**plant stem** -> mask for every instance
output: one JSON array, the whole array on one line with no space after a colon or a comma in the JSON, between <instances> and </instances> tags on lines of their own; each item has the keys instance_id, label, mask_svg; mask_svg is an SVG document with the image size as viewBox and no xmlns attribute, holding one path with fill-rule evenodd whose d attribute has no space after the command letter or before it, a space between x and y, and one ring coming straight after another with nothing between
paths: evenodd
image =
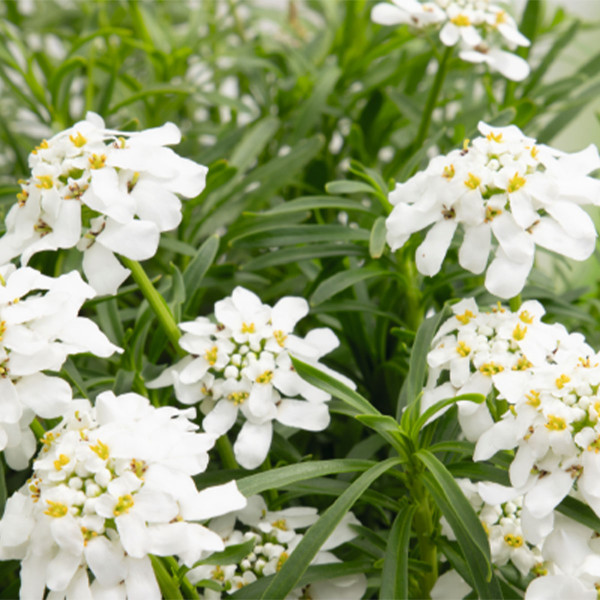
<instances>
[{"instance_id":1,"label":"plant stem","mask_svg":"<svg viewBox=\"0 0 600 600\"><path fill-rule=\"evenodd\" d=\"M423 573L421 593L419 594L424 598L430 598L430 594L433 587L438 578L438 568L437 547L433 540L434 524L432 520L432 513L429 498L429 494L421 483L417 482L413 487L414 498L418 507L413 520L417 536L420 559L431 567L431 571Z\"/></svg>"},{"instance_id":2,"label":"plant stem","mask_svg":"<svg viewBox=\"0 0 600 600\"><path fill-rule=\"evenodd\" d=\"M34 434L37 440L39 440L43 438L46 432L44 428L38 420L34 418L30 425L30 428Z\"/></svg>"},{"instance_id":3,"label":"plant stem","mask_svg":"<svg viewBox=\"0 0 600 600\"><path fill-rule=\"evenodd\" d=\"M230 441L226 435L223 435L217 439L216 446L218 452L222 462L224 468L229 469L239 469Z\"/></svg>"},{"instance_id":4,"label":"plant stem","mask_svg":"<svg viewBox=\"0 0 600 600\"><path fill-rule=\"evenodd\" d=\"M120 256L122 262L131 272L133 277L144 296L148 301L158 320L175 349L179 352L180 348L178 342L181 334L171 312L162 295L158 293L139 262Z\"/></svg>"},{"instance_id":5,"label":"plant stem","mask_svg":"<svg viewBox=\"0 0 600 600\"><path fill-rule=\"evenodd\" d=\"M519 294L509 300L509 306L511 310L511 311L516 312L520 307L522 303L522 299L521 294Z\"/></svg>"},{"instance_id":6,"label":"plant stem","mask_svg":"<svg viewBox=\"0 0 600 600\"><path fill-rule=\"evenodd\" d=\"M421 120L418 132L413 145L415 151L422 146L428 134L431 122L431 118L443 84L447 70L447 65L450 57L453 51L453 47L446 47L442 57L439 59L438 68Z\"/></svg>"}]
</instances>

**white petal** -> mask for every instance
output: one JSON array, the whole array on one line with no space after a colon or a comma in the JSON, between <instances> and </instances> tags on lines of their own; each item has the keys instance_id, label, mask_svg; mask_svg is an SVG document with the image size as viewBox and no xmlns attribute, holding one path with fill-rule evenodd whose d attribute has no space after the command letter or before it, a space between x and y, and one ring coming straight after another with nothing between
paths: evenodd
<instances>
[{"instance_id":1,"label":"white petal","mask_svg":"<svg viewBox=\"0 0 600 600\"><path fill-rule=\"evenodd\" d=\"M126 570L124 561L125 555L119 544L111 543L105 536L98 536L91 539L87 544L84 551L87 563L95 576L103 586L116 585L126 577Z\"/></svg>"},{"instance_id":2,"label":"white petal","mask_svg":"<svg viewBox=\"0 0 600 600\"><path fill-rule=\"evenodd\" d=\"M58 377L52 377L39 373L23 377L17 382L17 389L22 402L34 411L34 413L44 418L55 418L64 414L72 398L72 391L68 383Z\"/></svg>"},{"instance_id":3,"label":"white petal","mask_svg":"<svg viewBox=\"0 0 600 600\"><path fill-rule=\"evenodd\" d=\"M0 378L0 422L5 423L17 423L22 415L22 409L17 390L11 379L7 378Z\"/></svg>"},{"instance_id":4,"label":"white petal","mask_svg":"<svg viewBox=\"0 0 600 600\"><path fill-rule=\"evenodd\" d=\"M534 250L534 245L530 235L519 226L508 212L503 212L502 214L494 218L491 226L493 232L501 247L508 259L515 262L524 262L532 257Z\"/></svg>"},{"instance_id":5,"label":"white petal","mask_svg":"<svg viewBox=\"0 0 600 600\"><path fill-rule=\"evenodd\" d=\"M463 242L459 251L459 264L465 269L473 273L478 274L482 273L487 263L491 244L491 233L490 226L484 223L480 225L471 227L465 227Z\"/></svg>"},{"instance_id":6,"label":"white petal","mask_svg":"<svg viewBox=\"0 0 600 600\"><path fill-rule=\"evenodd\" d=\"M115 521L122 545L125 550L131 557L138 558L144 557L147 553L147 547L146 528L144 523L138 515L132 513L118 516Z\"/></svg>"},{"instance_id":7,"label":"white petal","mask_svg":"<svg viewBox=\"0 0 600 600\"><path fill-rule=\"evenodd\" d=\"M533 256L522 262L514 262L508 259L500 247L498 248L496 256L488 268L486 273L485 286L492 294L505 299L514 297L522 290L533 263Z\"/></svg>"},{"instance_id":8,"label":"white petal","mask_svg":"<svg viewBox=\"0 0 600 600\"><path fill-rule=\"evenodd\" d=\"M126 224L120 224L108 218L105 227L96 239L96 243L101 244L112 251L127 257L133 260L144 260L150 258L155 254L158 247L159 237L159 231L155 224L149 221L133 220Z\"/></svg>"},{"instance_id":9,"label":"white petal","mask_svg":"<svg viewBox=\"0 0 600 600\"><path fill-rule=\"evenodd\" d=\"M181 201L172 193L167 190L162 189L154 182L144 179L140 179L134 189L134 196L137 202L137 207L136 212L140 219L153 222L160 231L167 231L176 228L179 224L182 218L181 207Z\"/></svg>"},{"instance_id":10,"label":"white petal","mask_svg":"<svg viewBox=\"0 0 600 600\"><path fill-rule=\"evenodd\" d=\"M438 273L439 271L455 232L458 223L453 219L443 219L435 224L428 232L425 239L417 249L415 258L417 268L422 274L432 276Z\"/></svg>"},{"instance_id":11,"label":"white petal","mask_svg":"<svg viewBox=\"0 0 600 600\"><path fill-rule=\"evenodd\" d=\"M451 22L447 22L441 30L440 33L440 39L444 45L449 46L453 46L460 40L460 35L459 28Z\"/></svg>"},{"instance_id":12,"label":"white petal","mask_svg":"<svg viewBox=\"0 0 600 600\"><path fill-rule=\"evenodd\" d=\"M128 600L161 600L162 596L149 558L147 556L140 559L130 557L126 557L126 565L128 573L125 583Z\"/></svg>"},{"instance_id":13,"label":"white petal","mask_svg":"<svg viewBox=\"0 0 600 600\"><path fill-rule=\"evenodd\" d=\"M274 331L280 330L286 333L291 332L298 321L308 314L309 309L307 301L303 298L295 297L283 297L273 306L271 320Z\"/></svg>"},{"instance_id":14,"label":"white petal","mask_svg":"<svg viewBox=\"0 0 600 600\"><path fill-rule=\"evenodd\" d=\"M189 520L204 520L231 512L243 509L247 503L246 499L239 490L235 481L231 481L225 484L206 488L198 493L195 508L189 507L186 518Z\"/></svg>"},{"instance_id":15,"label":"white petal","mask_svg":"<svg viewBox=\"0 0 600 600\"><path fill-rule=\"evenodd\" d=\"M545 248L573 259L581 261L587 259L594 251L596 235L595 229L588 215L579 207L573 205L569 208L574 212L570 214L568 210L555 210L557 214L552 216L559 219L561 224L552 218L544 217L532 228L532 236L535 243ZM580 218L575 226L571 226L567 231L562 225L574 220L569 217L579 210Z\"/></svg>"},{"instance_id":16,"label":"white petal","mask_svg":"<svg viewBox=\"0 0 600 600\"><path fill-rule=\"evenodd\" d=\"M573 484L573 480L570 474L563 471L558 471L542 477L537 481L533 489L529 491L526 495L524 504L534 517L541 518L550 513L562 500L567 495L571 489Z\"/></svg>"},{"instance_id":17,"label":"white petal","mask_svg":"<svg viewBox=\"0 0 600 600\"><path fill-rule=\"evenodd\" d=\"M276 419L281 423L288 426L311 431L322 431L329 425L330 419L329 412L327 404L286 399L281 401L277 409L277 415Z\"/></svg>"},{"instance_id":18,"label":"white petal","mask_svg":"<svg viewBox=\"0 0 600 600\"><path fill-rule=\"evenodd\" d=\"M249 422L245 422L234 445L234 451L237 462L243 467L247 469L254 469L261 465L265 459L270 448L272 436L272 427L271 420L263 424L257 424Z\"/></svg>"},{"instance_id":19,"label":"white petal","mask_svg":"<svg viewBox=\"0 0 600 600\"><path fill-rule=\"evenodd\" d=\"M371 20L376 23L382 25L395 25L408 23L411 22L407 13L388 3L379 3L374 6L371 13Z\"/></svg>"},{"instance_id":20,"label":"white petal","mask_svg":"<svg viewBox=\"0 0 600 600\"><path fill-rule=\"evenodd\" d=\"M55 557L48 563L46 574L46 584L49 590L62 591L66 589L76 572L81 561L82 557L63 550L59 550Z\"/></svg>"},{"instance_id":21,"label":"white petal","mask_svg":"<svg viewBox=\"0 0 600 600\"><path fill-rule=\"evenodd\" d=\"M116 293L120 285L126 280L130 273L129 269L124 268L111 251L107 249L100 244L95 243L83 253L83 270L90 284L99 295L109 294L112 295Z\"/></svg>"},{"instance_id":22,"label":"white petal","mask_svg":"<svg viewBox=\"0 0 600 600\"><path fill-rule=\"evenodd\" d=\"M213 409L204 419L202 425L205 431L218 437L224 434L232 428L236 420L238 412L238 408L233 401L226 399L220 399Z\"/></svg>"}]
</instances>

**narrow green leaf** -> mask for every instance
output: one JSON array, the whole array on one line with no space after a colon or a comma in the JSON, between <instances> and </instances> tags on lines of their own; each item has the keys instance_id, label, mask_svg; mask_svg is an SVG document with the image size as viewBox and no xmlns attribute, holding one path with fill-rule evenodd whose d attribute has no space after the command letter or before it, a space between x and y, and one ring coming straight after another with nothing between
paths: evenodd
<instances>
[{"instance_id":1,"label":"narrow green leaf","mask_svg":"<svg viewBox=\"0 0 600 600\"><path fill-rule=\"evenodd\" d=\"M160 86L147 86L142 90L133 94L127 98L115 104L108 109L108 114L112 114L116 112L120 109L128 105L154 96L177 95L182 95L186 96L193 93L194 89L181 86L158 85Z\"/></svg>"},{"instance_id":2,"label":"narrow green leaf","mask_svg":"<svg viewBox=\"0 0 600 600\"><path fill-rule=\"evenodd\" d=\"M310 299L310 304L314 306L319 304L324 301L359 282L378 277L391 276L390 272L384 269L367 267L362 269L341 271L326 279L319 284L313 293Z\"/></svg>"},{"instance_id":3,"label":"narrow green leaf","mask_svg":"<svg viewBox=\"0 0 600 600\"><path fill-rule=\"evenodd\" d=\"M227 546L222 552L216 552L194 564L194 567L201 565L227 565L239 563L243 559L252 551L256 542L256 539L250 539L243 543Z\"/></svg>"},{"instance_id":4,"label":"narrow green leaf","mask_svg":"<svg viewBox=\"0 0 600 600\"><path fill-rule=\"evenodd\" d=\"M365 415L357 415L355 418L359 421L378 431L387 432L398 432L400 429L400 425L393 417L386 415L376 415L369 414Z\"/></svg>"},{"instance_id":5,"label":"narrow green leaf","mask_svg":"<svg viewBox=\"0 0 600 600\"><path fill-rule=\"evenodd\" d=\"M367 470L374 465L373 461L353 459L335 459L316 462L301 463L287 466L248 476L238 480L237 484L240 491L247 497L296 482L337 473L347 473Z\"/></svg>"},{"instance_id":6,"label":"narrow green leaf","mask_svg":"<svg viewBox=\"0 0 600 600\"><path fill-rule=\"evenodd\" d=\"M206 239L186 268L183 274L183 278L187 296L189 301L194 293L198 288L206 273L212 264L218 252L220 240L218 236L214 235Z\"/></svg>"},{"instance_id":7,"label":"narrow green leaf","mask_svg":"<svg viewBox=\"0 0 600 600\"><path fill-rule=\"evenodd\" d=\"M328 193L333 195L342 194L364 193L377 195L378 191L368 184L363 182L342 180L336 180L326 184L325 188Z\"/></svg>"},{"instance_id":8,"label":"narrow green leaf","mask_svg":"<svg viewBox=\"0 0 600 600\"><path fill-rule=\"evenodd\" d=\"M5 474L4 463L2 459L0 459L0 518L4 512L4 508L8 497L6 483L5 478Z\"/></svg>"},{"instance_id":9,"label":"narrow green leaf","mask_svg":"<svg viewBox=\"0 0 600 600\"><path fill-rule=\"evenodd\" d=\"M600 532L600 519L589 506L578 500L567 495L558 506L557 510L568 517L592 529L597 532Z\"/></svg>"},{"instance_id":10,"label":"narrow green leaf","mask_svg":"<svg viewBox=\"0 0 600 600\"><path fill-rule=\"evenodd\" d=\"M421 477L434 501L452 528L462 552L472 574L475 587L480 597L485 598L502 598L499 584L492 571L489 543L480 521L469 502L452 476L445 467L433 454L426 450L419 450L416 455L428 469Z\"/></svg>"},{"instance_id":11,"label":"narrow green leaf","mask_svg":"<svg viewBox=\"0 0 600 600\"><path fill-rule=\"evenodd\" d=\"M460 401L468 401L480 404L485 401L485 397L481 394L469 393L471 394L464 394L439 401L434 404L422 413L415 422L411 430L411 436L416 437L424 426L434 415L445 408L454 404Z\"/></svg>"},{"instance_id":12,"label":"narrow green leaf","mask_svg":"<svg viewBox=\"0 0 600 600\"><path fill-rule=\"evenodd\" d=\"M379 217L372 226L369 244L369 252L372 258L377 259L381 257L385 249L387 229L385 223L385 217Z\"/></svg>"},{"instance_id":13,"label":"narrow green leaf","mask_svg":"<svg viewBox=\"0 0 600 600\"><path fill-rule=\"evenodd\" d=\"M295 587L323 544L353 505L370 486L373 482L387 471L401 462L399 458L390 458L374 466L358 477L340 497L328 508L314 525L308 530L261 597L265 599L272 598L285 598Z\"/></svg>"},{"instance_id":14,"label":"narrow green leaf","mask_svg":"<svg viewBox=\"0 0 600 600\"><path fill-rule=\"evenodd\" d=\"M315 367L292 357L294 367L300 376L305 380L345 402L361 414L382 415L368 400L347 386L337 379L321 371Z\"/></svg>"},{"instance_id":15,"label":"narrow green leaf","mask_svg":"<svg viewBox=\"0 0 600 600\"><path fill-rule=\"evenodd\" d=\"M390 531L384 559L382 574L382 582L379 594L380 600L386 600L392 598L408 598L408 570L409 548L412 520L417 507L413 505L404 507L398 514Z\"/></svg>"},{"instance_id":16,"label":"narrow green leaf","mask_svg":"<svg viewBox=\"0 0 600 600\"><path fill-rule=\"evenodd\" d=\"M417 332L411 355L408 375L402 387L397 408L397 420L401 417L405 406L415 401L423 388L427 366L427 355L430 351L431 343L440 324L449 317L451 311L448 307L444 307L444 309L431 317L423 321Z\"/></svg>"},{"instance_id":17,"label":"narrow green leaf","mask_svg":"<svg viewBox=\"0 0 600 600\"><path fill-rule=\"evenodd\" d=\"M167 570L160 557L149 555L156 578L163 596L163 598L167 598L170 600L183 600L183 597L178 586L173 578Z\"/></svg>"},{"instance_id":18,"label":"narrow green leaf","mask_svg":"<svg viewBox=\"0 0 600 600\"><path fill-rule=\"evenodd\" d=\"M318 196L312 196L300 197L293 200L282 203L269 210L258 213L249 213L253 215L256 214L264 217L278 215L283 215L295 212L303 212L307 211L332 209L341 210L367 212L371 212L372 209L355 200L334 196Z\"/></svg>"},{"instance_id":19,"label":"narrow green leaf","mask_svg":"<svg viewBox=\"0 0 600 600\"><path fill-rule=\"evenodd\" d=\"M280 125L280 121L275 117L269 116L254 124L244 136L232 154L230 161L233 166L237 167L240 172L244 171L248 168L264 149L266 145L273 137L277 131Z\"/></svg>"},{"instance_id":20,"label":"narrow green leaf","mask_svg":"<svg viewBox=\"0 0 600 600\"><path fill-rule=\"evenodd\" d=\"M159 242L159 247L172 252L186 256L192 257L196 255L197 249L193 246L175 238L169 237L162 235Z\"/></svg>"}]
</instances>

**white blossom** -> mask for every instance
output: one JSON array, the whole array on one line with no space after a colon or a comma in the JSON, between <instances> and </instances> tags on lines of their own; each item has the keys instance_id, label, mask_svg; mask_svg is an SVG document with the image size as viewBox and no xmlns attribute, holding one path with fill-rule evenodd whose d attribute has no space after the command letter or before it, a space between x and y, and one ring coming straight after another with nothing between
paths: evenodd
<instances>
[{"instance_id":1,"label":"white blossom","mask_svg":"<svg viewBox=\"0 0 600 600\"><path fill-rule=\"evenodd\" d=\"M466 61L476 63L486 63L510 80L520 81L526 78L530 71L528 63L517 55L502 49L503 45L513 50L518 46L526 47L530 45L529 40L519 32L515 21L504 9L488 0L437 0L422 2L415 0L391 0L391 2L380 2L374 6L371 15L373 21L382 25L393 25L406 24L418 29L434 28L439 30L440 41L447 47L459 45L459 57Z\"/></svg>"},{"instance_id":2,"label":"white blossom","mask_svg":"<svg viewBox=\"0 0 600 600\"><path fill-rule=\"evenodd\" d=\"M536 143L534 139L526 137L515 125L494 128L480 121L479 130L482 135L462 149L432 159L425 171L420 172L404 183L398 183L389 198L394 207L386 222L388 243L394 251L404 245L413 233L428 228L425 238L416 251L416 266L423 275L433 276L438 272L459 225L463 232L463 239L458 253L459 265L476 275L486 271L485 287L500 298L509 298L521 292L533 264L536 245L575 260L586 260L595 248L596 230L591 218L580 206L600 203L600 182L587 175L600 167L600 159L597 148L592 145L579 153L567 154ZM489 254L493 249L494 257L488 266Z\"/></svg>"},{"instance_id":3,"label":"white blossom","mask_svg":"<svg viewBox=\"0 0 600 600\"><path fill-rule=\"evenodd\" d=\"M15 469L25 469L35 451L35 440L29 426L35 417L55 418L63 415L72 398L71 388L62 378L45 374L44 370L59 371L70 354L89 352L106 358L120 349L113 345L91 320L77 315L84 302L95 295L93 289L83 281L76 271L54 278L48 277L29 267L17 269L11 264L0 267L0 392L2 400L0 406L0 447L9 466Z\"/></svg>"},{"instance_id":4,"label":"white blossom","mask_svg":"<svg viewBox=\"0 0 600 600\"><path fill-rule=\"evenodd\" d=\"M103 119L94 113L88 113L85 120L41 143L29 156L30 178L22 182L17 204L12 207L6 217L6 233L0 240L0 263L20 255L24 265L36 252L76 247L83 252L83 269L90 283L98 293L114 293L129 273L115 257L115 253L137 261L151 258L157 250L160 232L175 228L181 220L181 203L177 196L194 197L204 189L207 168L181 157L167 147L180 141L180 132L172 122L161 127L133 133L106 129Z\"/></svg>"},{"instance_id":5,"label":"white blossom","mask_svg":"<svg viewBox=\"0 0 600 600\"><path fill-rule=\"evenodd\" d=\"M211 521L209 525L223 537L226 546L254 540L254 545L251 552L237 564L201 565L188 572L187 577L192 582L211 580L219 585L229 595L260 578L277 573L301 541L303 535L296 530L312 526L318 519L317 509L310 507L293 507L270 512L261 496L250 497L245 508ZM315 600L359 600L365 593L367 584L365 575L359 574L318 581L292 591L286 598L293 600L310 597ZM324 543L310 564L328 564L341 562L331 551L357 536L350 526L361 524L352 513L347 513L328 539ZM206 588L204 597L211 600L220 599L223 594Z\"/></svg>"},{"instance_id":6,"label":"white blossom","mask_svg":"<svg viewBox=\"0 0 600 600\"><path fill-rule=\"evenodd\" d=\"M234 482L197 492L192 476L205 470L214 436L196 433L197 426L188 420L196 413L193 409L182 411L169 407L153 408L145 398L133 393L119 396L106 392L99 395L94 408L85 400L74 401L64 422L44 435L42 449L33 466L33 475L23 487L9 498L4 516L0 522L0 559L21 559L21 599L43 599L46 589L59 597L148 599L161 597L148 555L168 556L177 555L190 568L204 552L222 550L224 546L220 536L197 522L243 507L247 503Z\"/></svg>"},{"instance_id":7,"label":"white blossom","mask_svg":"<svg viewBox=\"0 0 600 600\"><path fill-rule=\"evenodd\" d=\"M167 370L156 380L149 383L149 388L173 384L178 401L188 404L199 402L204 413L203 428L216 436L225 435L241 417L243 424L234 446L235 458L245 469L257 468L264 460L271 445L273 420L285 425L311 431L320 431L328 426L330 418L326 402L331 396L303 380L293 368L290 355L317 367L353 387L352 382L317 361L339 344L335 334L328 328L313 329L303 339L293 334L294 325L309 312L305 299L285 296L272 307L263 304L255 294L241 287L236 287L231 296L215 304L215 322L205 317L179 324L184 333L179 344L190 355Z\"/></svg>"}]
</instances>

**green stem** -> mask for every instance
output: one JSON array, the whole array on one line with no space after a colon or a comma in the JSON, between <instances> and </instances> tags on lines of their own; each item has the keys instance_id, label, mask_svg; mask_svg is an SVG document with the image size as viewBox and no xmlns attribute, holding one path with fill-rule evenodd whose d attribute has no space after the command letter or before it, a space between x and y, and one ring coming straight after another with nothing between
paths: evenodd
<instances>
[{"instance_id":1,"label":"green stem","mask_svg":"<svg viewBox=\"0 0 600 600\"><path fill-rule=\"evenodd\" d=\"M417 482L413 487L412 491L418 507L415 513L413 521L417 537L420 559L431 567L431 571L423 572L422 579L420 596L424 598L430 598L431 591L438 577L438 566L437 547L433 540L434 526L429 494L421 483Z\"/></svg>"},{"instance_id":2,"label":"green stem","mask_svg":"<svg viewBox=\"0 0 600 600\"><path fill-rule=\"evenodd\" d=\"M30 423L30 428L38 441L42 439L47 431L44 428L37 419L33 418L35 419Z\"/></svg>"},{"instance_id":3,"label":"green stem","mask_svg":"<svg viewBox=\"0 0 600 600\"><path fill-rule=\"evenodd\" d=\"M520 307L522 303L522 299L521 294L519 294L509 300L509 306L512 312L516 312Z\"/></svg>"},{"instance_id":4,"label":"green stem","mask_svg":"<svg viewBox=\"0 0 600 600\"><path fill-rule=\"evenodd\" d=\"M424 315L424 306L422 300L422 294L417 279L417 275L413 256L405 252L403 257L404 267L404 272L408 282L405 299L405 322L408 327L416 332L422 322Z\"/></svg>"},{"instance_id":5,"label":"green stem","mask_svg":"<svg viewBox=\"0 0 600 600\"><path fill-rule=\"evenodd\" d=\"M446 47L444 53L439 61L438 68L421 120L418 132L413 145L415 150L421 147L428 134L431 122L432 115L447 72L447 65L453 51L453 47Z\"/></svg>"},{"instance_id":6,"label":"green stem","mask_svg":"<svg viewBox=\"0 0 600 600\"><path fill-rule=\"evenodd\" d=\"M216 446L218 452L222 462L224 468L229 469L239 469L231 444L227 436L223 435L217 439Z\"/></svg>"},{"instance_id":7,"label":"green stem","mask_svg":"<svg viewBox=\"0 0 600 600\"><path fill-rule=\"evenodd\" d=\"M175 349L179 351L180 348L178 344L181 334L171 312L162 295L158 293L139 262L120 256L122 263L130 270L133 277L144 296L148 301L158 320Z\"/></svg>"}]
</instances>

